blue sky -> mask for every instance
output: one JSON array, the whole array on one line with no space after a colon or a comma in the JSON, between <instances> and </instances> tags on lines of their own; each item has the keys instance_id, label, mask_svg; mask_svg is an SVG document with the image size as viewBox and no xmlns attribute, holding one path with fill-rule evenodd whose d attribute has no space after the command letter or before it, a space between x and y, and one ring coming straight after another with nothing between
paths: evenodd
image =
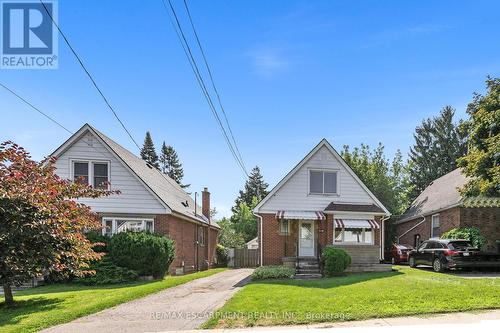
<instances>
[{"instance_id":1,"label":"blue sky","mask_svg":"<svg viewBox=\"0 0 500 333\"><path fill-rule=\"evenodd\" d=\"M415 126L424 118L436 115L445 104L455 106L459 117L465 117L465 108L474 92L483 92L486 75L500 75L500 52L498 16L500 5L498 1L212 1L190 0L189 4L247 168L259 164L266 180L273 186L324 136L339 150L346 144L354 146L364 143L374 146L382 141L390 158L398 148L407 153ZM142 143L145 131L150 130L157 147L164 140L176 148L184 166L185 182L192 184L190 191L199 191L206 185L212 191L212 205L226 215L245 179L232 158L197 84L160 0L135 1L59 0L59 23L136 140ZM107 109L68 49L59 38L59 68L55 70L0 70L0 80L74 132L87 121L124 146L137 153L136 148ZM68 137L67 133L31 110L5 91L0 90L0 140L11 139L24 146L38 159L51 152ZM181 0L172 0L181 16L185 18Z\"/></svg>"}]
</instances>

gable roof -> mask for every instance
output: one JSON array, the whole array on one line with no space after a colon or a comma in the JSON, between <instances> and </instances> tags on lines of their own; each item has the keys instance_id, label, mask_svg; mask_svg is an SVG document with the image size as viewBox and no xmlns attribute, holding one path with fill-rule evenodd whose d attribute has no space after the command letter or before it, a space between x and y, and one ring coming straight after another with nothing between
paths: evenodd
<instances>
[{"instance_id":1,"label":"gable roof","mask_svg":"<svg viewBox=\"0 0 500 333\"><path fill-rule=\"evenodd\" d=\"M355 180L366 192L370 197L383 211L386 215L390 215L390 213L385 207L366 186L359 178L356 174L351 168L327 140L323 138L292 170L269 192L267 196L260 201L258 205L254 208L254 212L258 212L261 207L290 179L299 171L302 166L316 154L322 147L326 147L334 156L340 163L344 168Z\"/></svg>"},{"instance_id":2,"label":"gable roof","mask_svg":"<svg viewBox=\"0 0 500 333\"><path fill-rule=\"evenodd\" d=\"M207 223L209 222L207 218L201 214L201 207L196 204L196 210L194 201L189 194L184 191L175 181L155 168L150 166L143 160L108 137L90 125L85 123L81 128L56 150L50 155L58 157L76 141L88 132L92 134L102 141L103 145L109 149L143 184L147 189L155 195L157 199L171 211L182 215L187 218L198 222ZM218 227L217 223L211 222L213 226ZM187 208L183 203L187 203Z\"/></svg>"},{"instance_id":3,"label":"gable roof","mask_svg":"<svg viewBox=\"0 0 500 333\"><path fill-rule=\"evenodd\" d=\"M460 205L462 198L457 188L463 187L468 180L466 176L461 173L460 169L456 169L435 180L421 192L419 196L413 201L411 205L400 218L396 223L400 223L408 221L421 216L426 215L456 206Z\"/></svg>"}]
</instances>

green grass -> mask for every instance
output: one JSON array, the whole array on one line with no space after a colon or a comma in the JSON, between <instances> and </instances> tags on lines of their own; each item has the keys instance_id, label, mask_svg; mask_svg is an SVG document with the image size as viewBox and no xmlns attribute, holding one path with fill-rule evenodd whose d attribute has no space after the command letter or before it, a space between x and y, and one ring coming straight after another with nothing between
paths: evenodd
<instances>
[{"instance_id":1,"label":"green grass","mask_svg":"<svg viewBox=\"0 0 500 333\"><path fill-rule=\"evenodd\" d=\"M169 276L160 281L148 282L138 282L105 286L87 286L72 284L43 286L18 292L13 296L16 302L16 307L6 307L4 302L0 303L0 332L4 333L11 332L35 332L44 328L71 321L76 318L95 313L104 309L172 287L200 278L205 277L221 272L226 269L212 269L192 274L173 277Z\"/></svg>"},{"instance_id":2,"label":"green grass","mask_svg":"<svg viewBox=\"0 0 500 333\"><path fill-rule=\"evenodd\" d=\"M204 324L204 328L229 328L253 326L299 324L369 319L374 318L474 310L500 308L500 278L487 278L469 279L448 274L435 273L431 271L398 266L395 271L391 272L354 274L346 276L313 280L272 280L253 282L234 295L218 312L214 317Z\"/></svg>"}]
</instances>

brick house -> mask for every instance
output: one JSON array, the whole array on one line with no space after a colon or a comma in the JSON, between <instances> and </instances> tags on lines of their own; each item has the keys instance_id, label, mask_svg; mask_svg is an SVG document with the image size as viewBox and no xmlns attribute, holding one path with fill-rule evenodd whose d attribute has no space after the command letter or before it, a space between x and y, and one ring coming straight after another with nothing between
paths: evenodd
<instances>
[{"instance_id":1,"label":"brick house","mask_svg":"<svg viewBox=\"0 0 500 333\"><path fill-rule=\"evenodd\" d=\"M294 265L300 270L301 261L305 261L314 267L323 248L328 245L345 249L352 257L351 271L359 269L383 270L388 268L378 264L383 257L383 238L384 222L390 214L384 206L363 183L326 139L324 139L313 149L286 175L254 209L254 213L258 218L258 239L261 265Z\"/></svg>"},{"instance_id":2,"label":"brick house","mask_svg":"<svg viewBox=\"0 0 500 333\"><path fill-rule=\"evenodd\" d=\"M108 235L127 230L147 230L167 236L175 241L176 255L170 269L170 274L182 274L209 268L214 262L215 250L219 228L217 224L210 219L210 194L206 188L201 192L202 202L201 207L173 180L105 135L86 123L72 136L50 155L56 157L56 172L62 179L82 180L95 187L106 186L111 190L118 190L122 193L96 199L82 198L77 201L90 206L99 216L103 225L102 233Z\"/></svg>"},{"instance_id":3,"label":"brick house","mask_svg":"<svg viewBox=\"0 0 500 333\"><path fill-rule=\"evenodd\" d=\"M487 239L486 250L493 251L497 249L497 241L500 241L500 198L462 198L458 191L468 180L466 176L461 173L459 168L433 181L414 201L405 213L395 222L396 226L397 243L406 244L416 247L423 241L435 237L439 237L445 232L453 228L473 226L478 228Z\"/></svg>"}]
</instances>

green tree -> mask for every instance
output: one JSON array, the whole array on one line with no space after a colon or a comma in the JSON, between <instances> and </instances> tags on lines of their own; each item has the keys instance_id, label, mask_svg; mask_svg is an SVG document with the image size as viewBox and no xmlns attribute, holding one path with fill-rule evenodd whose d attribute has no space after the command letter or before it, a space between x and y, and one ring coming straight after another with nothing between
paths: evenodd
<instances>
[{"instance_id":1,"label":"green tree","mask_svg":"<svg viewBox=\"0 0 500 333\"><path fill-rule=\"evenodd\" d=\"M241 203L245 203L247 206L251 206L256 197L258 202L268 194L267 187L268 189L268 185L263 179L263 177L258 166L255 166L252 170L246 182L245 181L244 189L239 191L239 196L235 201L235 205L232 209L233 213L234 214L238 213Z\"/></svg>"},{"instance_id":2,"label":"green tree","mask_svg":"<svg viewBox=\"0 0 500 333\"><path fill-rule=\"evenodd\" d=\"M218 243L227 248L241 248L245 246L245 241L242 235L236 232L234 225L230 220L224 217L219 221L217 222L220 228Z\"/></svg>"},{"instance_id":3,"label":"green tree","mask_svg":"<svg viewBox=\"0 0 500 333\"><path fill-rule=\"evenodd\" d=\"M84 197L95 198L116 193L61 179L55 173L55 159L38 162L33 161L25 150L12 142L0 143L0 284L4 287L5 302L9 305L15 302L10 288L42 274L52 273L62 276L74 275L79 276L89 273L89 263L100 258L101 254L94 252L91 243L84 235L84 231L102 228L96 215L88 206L75 202L75 199Z\"/></svg>"},{"instance_id":4,"label":"green tree","mask_svg":"<svg viewBox=\"0 0 500 333\"><path fill-rule=\"evenodd\" d=\"M425 189L432 181L457 168L457 158L465 155L466 148L465 141L465 133L460 126L460 121L457 125L453 120L455 111L451 106L446 106L441 110L440 114L436 117L423 120L421 125L417 127L414 134L415 144L410 148L409 159L411 166L409 170L412 187L411 199L413 199Z\"/></svg>"},{"instance_id":5,"label":"green tree","mask_svg":"<svg viewBox=\"0 0 500 333\"><path fill-rule=\"evenodd\" d=\"M140 154L141 158L159 170L158 156L156 152L152 138L149 131L147 131L145 137L143 146L140 152Z\"/></svg>"},{"instance_id":6,"label":"green tree","mask_svg":"<svg viewBox=\"0 0 500 333\"><path fill-rule=\"evenodd\" d=\"M472 102L468 105L467 112L471 118L462 124L463 130L469 133L467 140L468 154L458 159L458 163L463 169L464 173L472 179L461 189L461 193L466 196L483 196L500 197L500 79L488 77L486 81L487 88L487 92L485 96L475 94Z\"/></svg>"},{"instance_id":7,"label":"green tree","mask_svg":"<svg viewBox=\"0 0 500 333\"><path fill-rule=\"evenodd\" d=\"M243 238L246 243L257 236L257 220L252 211L259 202L256 196L252 201L251 205L247 205L245 202L241 202L235 214L232 215L231 220L233 224L235 232L243 237Z\"/></svg>"},{"instance_id":8,"label":"green tree","mask_svg":"<svg viewBox=\"0 0 500 333\"><path fill-rule=\"evenodd\" d=\"M183 185L182 181L184 174L183 170L182 165L179 160L178 155L174 148L168 144L168 146L163 142L159 159L161 171L177 182L182 188L186 188L190 185Z\"/></svg>"}]
</instances>

